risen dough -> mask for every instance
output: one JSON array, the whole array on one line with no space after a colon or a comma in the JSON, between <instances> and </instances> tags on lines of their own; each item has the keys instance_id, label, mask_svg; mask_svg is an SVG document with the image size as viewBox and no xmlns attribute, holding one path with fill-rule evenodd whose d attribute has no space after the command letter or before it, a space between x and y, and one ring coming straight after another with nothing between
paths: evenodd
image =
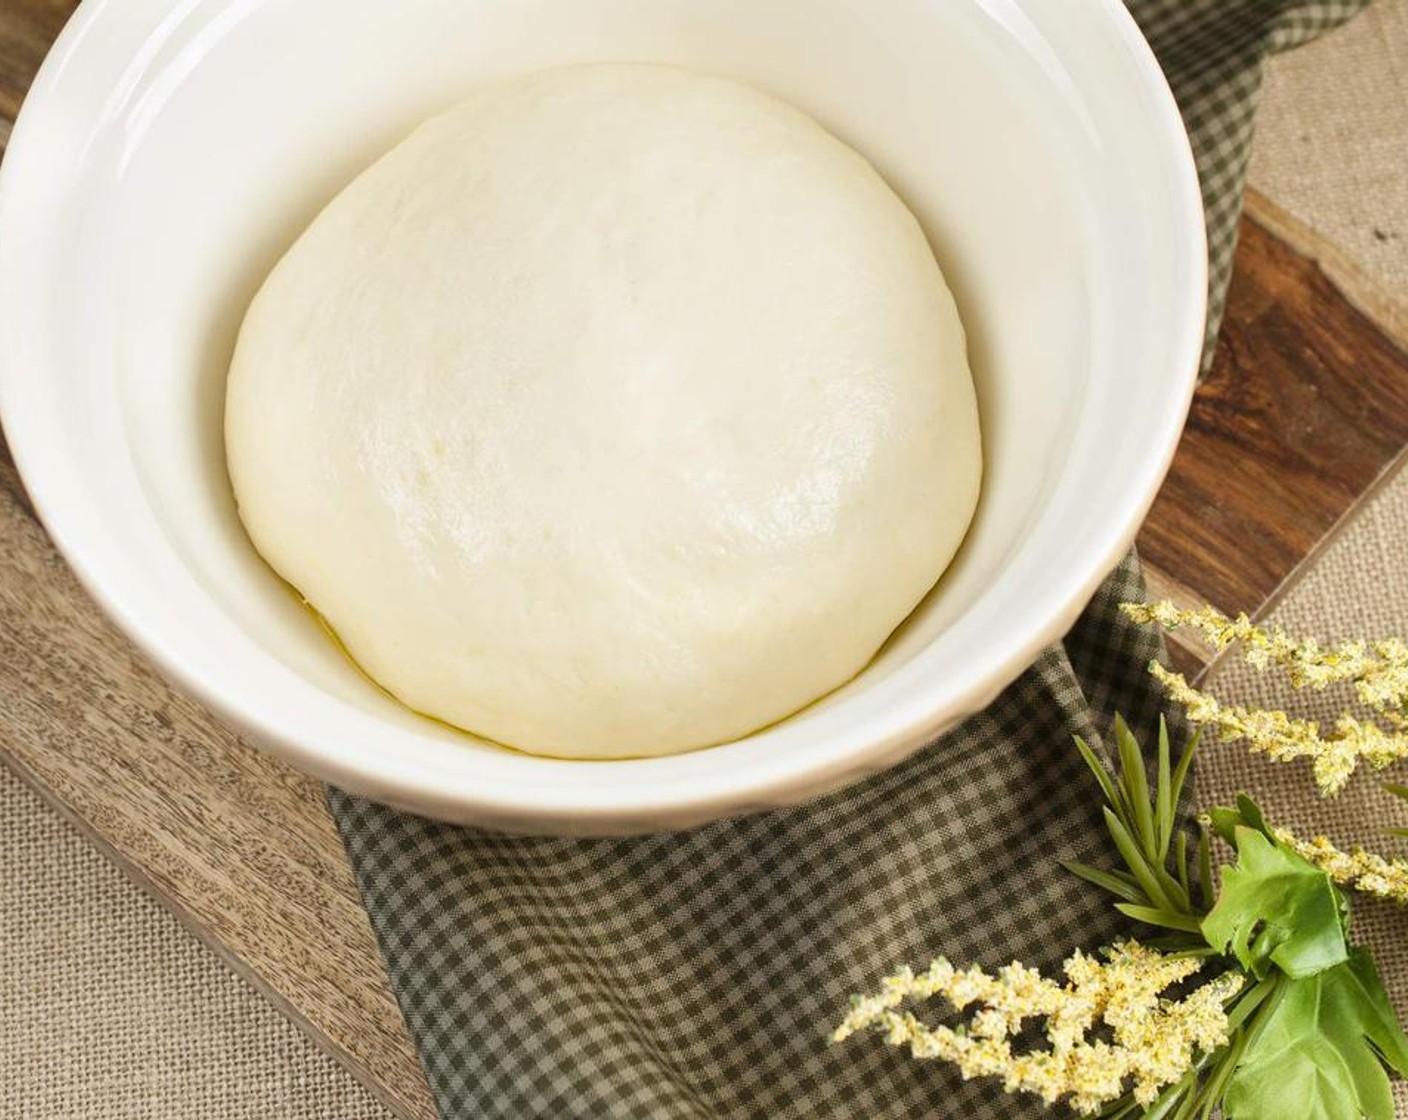
<instances>
[{"instance_id":1,"label":"risen dough","mask_svg":"<svg viewBox=\"0 0 1408 1120\"><path fill-rule=\"evenodd\" d=\"M866 161L797 110L749 88L676 69L641 64L559 68L483 89L424 125L335 197L274 269L246 315L229 377L226 421L228 461L241 516L260 553L327 619L361 667L408 706L507 745L558 756L613 757L670 753L736 738L793 712L851 678L937 581L973 515L980 479L979 430L963 335L951 296L916 220Z\"/></svg>"}]
</instances>

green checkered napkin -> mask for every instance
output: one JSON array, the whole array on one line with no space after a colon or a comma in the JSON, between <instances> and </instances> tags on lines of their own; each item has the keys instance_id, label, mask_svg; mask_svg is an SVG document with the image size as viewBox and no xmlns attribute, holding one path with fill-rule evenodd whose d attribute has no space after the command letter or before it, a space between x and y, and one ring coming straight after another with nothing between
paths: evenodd
<instances>
[{"instance_id":1,"label":"green checkered napkin","mask_svg":"<svg viewBox=\"0 0 1408 1120\"><path fill-rule=\"evenodd\" d=\"M961 1117L970 1120L1040 1115L1036 1105L863 1040L832 1047L825 1040L853 991L870 990L881 971L943 951L959 962L1055 964L1074 945L1095 945L1117 933L1107 901L1054 868L1057 858L1102 859L1097 800L1069 741L1074 733L1098 743L1116 710L1147 734L1161 703L1144 670L1159 641L1120 618L1117 603L1143 594L1137 561L1131 556L1113 573L1063 644L1049 650L990 707L895 769L798 809L713 824L691 832L620 840L511 838L433 823L333 790L328 791L397 995L443 1116L471 1120L544 1118ZM1202 175L1212 254L1213 321L1222 311L1263 58L1352 16L1368 0L1128 0L1178 94Z\"/></svg>"}]
</instances>

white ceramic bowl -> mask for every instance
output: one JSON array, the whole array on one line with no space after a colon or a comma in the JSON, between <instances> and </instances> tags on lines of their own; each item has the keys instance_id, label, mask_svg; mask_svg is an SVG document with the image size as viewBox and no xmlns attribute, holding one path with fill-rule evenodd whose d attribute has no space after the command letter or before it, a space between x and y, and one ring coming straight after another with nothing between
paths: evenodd
<instances>
[{"instance_id":1,"label":"white ceramic bowl","mask_svg":"<svg viewBox=\"0 0 1408 1120\"><path fill-rule=\"evenodd\" d=\"M520 0L87 0L54 48L23 109L0 178L0 416L25 482L54 540L95 597L167 672L265 748L341 786L427 815L518 830L587 834L672 828L796 802L892 764L989 701L1070 624L1131 540L1167 467L1186 413L1202 339L1206 271L1201 204L1186 138L1162 73L1118 0ZM594 763L538 759L485 744L410 714L358 677L255 555L236 520L220 448L223 380L239 319L260 279L323 202L417 122L484 80L558 64L603 59L668 61L744 80L800 105L868 156L917 212L954 287L969 330L986 436L987 482L974 532L938 589L857 680L799 715L733 744L664 759Z\"/></svg>"}]
</instances>

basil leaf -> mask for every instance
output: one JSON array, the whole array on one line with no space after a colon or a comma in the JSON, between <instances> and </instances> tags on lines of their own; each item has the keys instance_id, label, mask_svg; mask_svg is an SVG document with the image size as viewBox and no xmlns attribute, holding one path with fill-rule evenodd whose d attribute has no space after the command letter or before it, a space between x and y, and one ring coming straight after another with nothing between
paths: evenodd
<instances>
[{"instance_id":1,"label":"basil leaf","mask_svg":"<svg viewBox=\"0 0 1408 1120\"><path fill-rule=\"evenodd\" d=\"M1217 903L1203 920L1201 929L1209 944L1223 952L1231 952L1243 967L1263 977L1272 963L1292 978L1306 977L1341 964L1349 958L1346 940L1347 903L1327 875L1304 859L1271 840L1257 828L1237 824L1231 834L1239 856L1235 867L1222 868L1222 887Z\"/></svg>"},{"instance_id":2,"label":"basil leaf","mask_svg":"<svg viewBox=\"0 0 1408 1120\"><path fill-rule=\"evenodd\" d=\"M1227 1086L1222 1109L1227 1120L1394 1120L1394 1104L1386 1067L1408 1076L1408 1041L1389 1004L1371 955L1364 949L1354 949L1344 964L1300 979L1283 981L1280 992L1258 1017L1258 1023Z\"/></svg>"}]
</instances>

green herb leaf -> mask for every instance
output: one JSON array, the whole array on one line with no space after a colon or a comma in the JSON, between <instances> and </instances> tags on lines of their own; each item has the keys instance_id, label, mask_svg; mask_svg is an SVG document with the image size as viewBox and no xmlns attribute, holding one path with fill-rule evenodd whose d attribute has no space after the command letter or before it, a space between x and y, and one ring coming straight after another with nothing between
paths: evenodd
<instances>
[{"instance_id":1,"label":"green herb leaf","mask_svg":"<svg viewBox=\"0 0 1408 1120\"><path fill-rule=\"evenodd\" d=\"M1200 930L1199 921L1197 917L1185 913L1125 902L1115 904L1116 909L1127 916L1149 925L1197 934Z\"/></svg>"},{"instance_id":2,"label":"green herb leaf","mask_svg":"<svg viewBox=\"0 0 1408 1120\"><path fill-rule=\"evenodd\" d=\"M1280 986L1286 982L1280 975L1259 981L1247 990L1237 999L1228 1016L1229 1030L1234 1033L1238 1031L1267 999L1271 997Z\"/></svg>"},{"instance_id":3,"label":"green herb leaf","mask_svg":"<svg viewBox=\"0 0 1408 1120\"><path fill-rule=\"evenodd\" d=\"M1261 833L1269 840L1275 842L1275 834L1266 821L1259 807L1246 794L1238 794L1236 807L1215 807L1207 811L1207 815L1212 824L1214 830L1226 843L1235 844L1235 832L1238 827L1246 827Z\"/></svg>"},{"instance_id":4,"label":"green herb leaf","mask_svg":"<svg viewBox=\"0 0 1408 1120\"><path fill-rule=\"evenodd\" d=\"M1246 794L1238 794L1237 799L1237 808L1243 821L1247 826L1255 829L1271 840L1275 839L1274 833L1266 821L1260 808Z\"/></svg>"},{"instance_id":5,"label":"green herb leaf","mask_svg":"<svg viewBox=\"0 0 1408 1120\"><path fill-rule=\"evenodd\" d=\"M1209 832L1205 828L1200 830L1198 849L1198 868L1200 900L1204 912L1212 909L1215 904L1214 878L1211 854L1211 844Z\"/></svg>"},{"instance_id":6,"label":"green herb leaf","mask_svg":"<svg viewBox=\"0 0 1408 1120\"><path fill-rule=\"evenodd\" d=\"M1119 810L1122 806L1122 798L1107 768L1084 739L1079 736L1074 736L1074 742L1083 760L1101 787L1107 802L1112 808Z\"/></svg>"},{"instance_id":7,"label":"green herb leaf","mask_svg":"<svg viewBox=\"0 0 1408 1120\"><path fill-rule=\"evenodd\" d=\"M1155 813L1158 837L1158 857L1161 862L1167 857L1175 826L1176 805L1174 799L1170 744L1166 721L1160 717L1157 759L1157 776L1155 786Z\"/></svg>"},{"instance_id":8,"label":"green herb leaf","mask_svg":"<svg viewBox=\"0 0 1408 1120\"><path fill-rule=\"evenodd\" d=\"M1213 832L1227 843L1231 844L1235 842L1235 830L1239 827L1245 826L1240 813L1237 809L1221 806L1208 809L1206 814Z\"/></svg>"},{"instance_id":9,"label":"green herb leaf","mask_svg":"<svg viewBox=\"0 0 1408 1120\"><path fill-rule=\"evenodd\" d=\"M1155 869L1148 862L1138 844L1125 825L1112 809L1106 807L1103 812L1107 829L1118 851L1150 902L1163 908L1174 909L1174 903L1164 888Z\"/></svg>"},{"instance_id":10,"label":"green herb leaf","mask_svg":"<svg viewBox=\"0 0 1408 1120\"><path fill-rule=\"evenodd\" d=\"M1191 908L1192 892L1189 870L1188 853L1189 833L1185 830L1179 830L1176 835L1174 864L1180 886L1184 896L1189 899L1189 903Z\"/></svg>"},{"instance_id":11,"label":"green herb leaf","mask_svg":"<svg viewBox=\"0 0 1408 1120\"><path fill-rule=\"evenodd\" d=\"M1193 1091L1198 1085L1197 1075L1185 1075L1182 1081L1173 1083L1178 1092L1167 1101L1157 1100L1143 1116L1143 1120L1162 1120L1165 1116L1172 1120L1178 1120L1178 1117L1186 1116L1193 1105Z\"/></svg>"},{"instance_id":12,"label":"green herb leaf","mask_svg":"<svg viewBox=\"0 0 1408 1120\"><path fill-rule=\"evenodd\" d=\"M1263 977L1270 962L1294 979L1309 976L1341 964L1349 958L1346 940L1347 903L1325 873L1270 839L1261 830L1239 823L1232 831L1232 841L1238 852L1237 866L1222 868L1222 890L1217 904L1203 920L1201 928L1210 945L1233 954L1242 966Z\"/></svg>"},{"instance_id":13,"label":"green herb leaf","mask_svg":"<svg viewBox=\"0 0 1408 1120\"><path fill-rule=\"evenodd\" d=\"M1075 861L1066 861L1061 864L1065 870L1107 891L1128 902L1142 903L1146 900L1146 896L1132 876L1117 872L1106 871Z\"/></svg>"},{"instance_id":14,"label":"green herb leaf","mask_svg":"<svg viewBox=\"0 0 1408 1120\"><path fill-rule=\"evenodd\" d=\"M1132 825L1142 851L1157 859L1159 842L1154 810L1152 806L1143 756L1139 744L1124 719L1117 714L1114 720L1114 733L1120 765L1120 775Z\"/></svg>"},{"instance_id":15,"label":"green herb leaf","mask_svg":"<svg viewBox=\"0 0 1408 1120\"><path fill-rule=\"evenodd\" d=\"M1222 1051L1211 1075L1198 1094L1196 1102L1199 1112L1199 1120L1209 1120L1216 1109L1221 1105L1228 1083L1238 1067L1249 1037L1244 1033L1237 1033L1229 1046Z\"/></svg>"},{"instance_id":16,"label":"green herb leaf","mask_svg":"<svg viewBox=\"0 0 1408 1120\"><path fill-rule=\"evenodd\" d=\"M1370 953L1356 948L1344 964L1300 979L1285 981L1279 998L1267 1004L1228 1084L1223 1106L1226 1120L1388 1120L1394 1120L1394 1104L1385 1065L1402 1075L1408 1075L1408 1039L1394 1017Z\"/></svg>"},{"instance_id":17,"label":"green herb leaf","mask_svg":"<svg viewBox=\"0 0 1408 1120\"><path fill-rule=\"evenodd\" d=\"M1182 801L1183 793L1190 770L1201 741L1201 732L1197 732L1184 747L1172 777L1171 800L1175 813ZM1161 717L1161 734L1166 735L1166 725Z\"/></svg>"}]
</instances>

